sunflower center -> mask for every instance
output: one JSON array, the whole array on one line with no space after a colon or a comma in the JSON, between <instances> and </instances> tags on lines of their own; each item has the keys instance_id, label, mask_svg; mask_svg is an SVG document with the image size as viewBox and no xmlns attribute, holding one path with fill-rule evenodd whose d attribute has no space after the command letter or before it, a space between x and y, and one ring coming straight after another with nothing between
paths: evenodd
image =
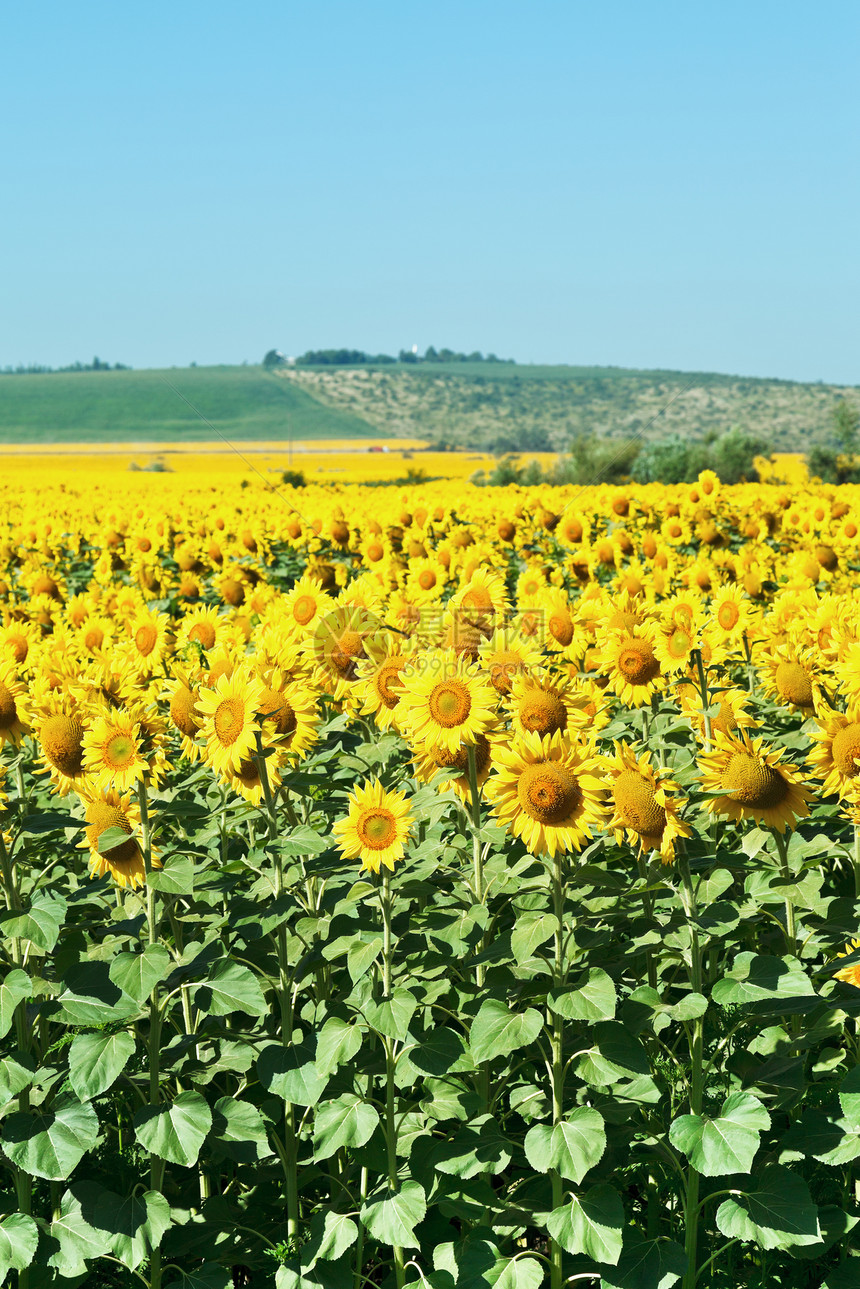
<instances>
[{"instance_id":1,"label":"sunflower center","mask_svg":"<svg viewBox=\"0 0 860 1289\"><path fill-rule=\"evenodd\" d=\"M429 756L439 768L452 768L463 774L468 768L469 751L467 747L462 747L453 752L435 745L429 749ZM490 759L490 745L488 740L484 735L479 735L474 745L477 772L479 776L486 768Z\"/></svg>"},{"instance_id":2,"label":"sunflower center","mask_svg":"<svg viewBox=\"0 0 860 1289\"><path fill-rule=\"evenodd\" d=\"M545 762L527 766L519 778L517 792L520 805L532 819L543 824L558 825L566 821L582 802L582 792L574 775L568 770L556 764Z\"/></svg>"},{"instance_id":3,"label":"sunflower center","mask_svg":"<svg viewBox=\"0 0 860 1289\"><path fill-rule=\"evenodd\" d=\"M77 719L61 714L56 714L46 720L41 728L40 740L46 756L55 767L70 778L76 777L82 769L82 755L83 727Z\"/></svg>"},{"instance_id":4,"label":"sunflower center","mask_svg":"<svg viewBox=\"0 0 860 1289\"><path fill-rule=\"evenodd\" d=\"M433 589L437 583L437 576L431 569L424 569L419 575L418 580L418 584L421 589L427 591Z\"/></svg>"},{"instance_id":5,"label":"sunflower center","mask_svg":"<svg viewBox=\"0 0 860 1289\"><path fill-rule=\"evenodd\" d=\"M392 709L398 704L403 687L403 682L400 674L406 664L406 660L400 657L387 659L382 665L376 675L375 685L378 695L383 703L388 709Z\"/></svg>"},{"instance_id":6,"label":"sunflower center","mask_svg":"<svg viewBox=\"0 0 860 1289\"><path fill-rule=\"evenodd\" d=\"M338 674L345 679L354 680L356 676L356 660L364 656L363 639L360 633L353 631L345 631L333 644L330 656L332 666Z\"/></svg>"},{"instance_id":7,"label":"sunflower center","mask_svg":"<svg viewBox=\"0 0 860 1289\"><path fill-rule=\"evenodd\" d=\"M260 781L259 776L259 770L257 764L252 760L246 759L241 761L235 776L248 788L253 788Z\"/></svg>"},{"instance_id":8,"label":"sunflower center","mask_svg":"<svg viewBox=\"0 0 860 1289\"><path fill-rule=\"evenodd\" d=\"M618 669L627 681L635 685L646 685L659 674L659 663L655 657L650 642L643 640L629 640L620 650L617 661Z\"/></svg>"},{"instance_id":9,"label":"sunflower center","mask_svg":"<svg viewBox=\"0 0 860 1289\"><path fill-rule=\"evenodd\" d=\"M476 608L483 610L492 609L493 603L490 595L486 588L478 586L479 587L472 587L464 593L461 602L462 607Z\"/></svg>"},{"instance_id":10,"label":"sunflower center","mask_svg":"<svg viewBox=\"0 0 860 1289\"><path fill-rule=\"evenodd\" d=\"M363 812L356 825L356 830L360 841L363 847L374 850L384 850L395 842L397 838L396 820L390 812L382 809L370 809Z\"/></svg>"},{"instance_id":11,"label":"sunflower center","mask_svg":"<svg viewBox=\"0 0 860 1289\"><path fill-rule=\"evenodd\" d=\"M522 667L522 662L519 656L511 651L501 651L493 655L488 664L489 678L496 691L501 694L508 694L511 690L513 678Z\"/></svg>"},{"instance_id":12,"label":"sunflower center","mask_svg":"<svg viewBox=\"0 0 860 1289\"><path fill-rule=\"evenodd\" d=\"M666 811L655 801L655 787L637 770L630 769L622 772L615 781L614 790L614 799L624 825L640 835L655 836L661 835L666 824Z\"/></svg>"},{"instance_id":13,"label":"sunflower center","mask_svg":"<svg viewBox=\"0 0 860 1289\"><path fill-rule=\"evenodd\" d=\"M135 636L135 644L138 651L142 656L148 656L152 651L157 643L158 635L157 629L151 624L146 624L137 629Z\"/></svg>"},{"instance_id":14,"label":"sunflower center","mask_svg":"<svg viewBox=\"0 0 860 1289\"><path fill-rule=\"evenodd\" d=\"M258 710L263 718L272 720L279 735L286 735L294 732L297 724L295 713L286 696L281 692L268 688L264 692Z\"/></svg>"},{"instance_id":15,"label":"sunflower center","mask_svg":"<svg viewBox=\"0 0 860 1289\"><path fill-rule=\"evenodd\" d=\"M677 627L668 637L666 642L667 650L670 656L676 659L682 659L689 653L693 646L693 641L691 635L681 627Z\"/></svg>"},{"instance_id":16,"label":"sunflower center","mask_svg":"<svg viewBox=\"0 0 860 1289\"><path fill-rule=\"evenodd\" d=\"M742 805L770 809L779 806L789 794L789 785L777 769L768 765L759 757L744 751L732 754L722 776L722 787L728 790L730 799Z\"/></svg>"},{"instance_id":17,"label":"sunflower center","mask_svg":"<svg viewBox=\"0 0 860 1289\"><path fill-rule=\"evenodd\" d=\"M17 710L14 697L7 687L0 681L0 729L8 729L15 724L17 717Z\"/></svg>"},{"instance_id":18,"label":"sunflower center","mask_svg":"<svg viewBox=\"0 0 860 1289\"><path fill-rule=\"evenodd\" d=\"M832 746L832 754L833 760L840 772L846 777L851 778L856 777L860 770L860 723L851 723L840 729L833 739Z\"/></svg>"},{"instance_id":19,"label":"sunflower center","mask_svg":"<svg viewBox=\"0 0 860 1289\"><path fill-rule=\"evenodd\" d=\"M555 694L538 690L528 694L518 703L518 716L523 728L529 731L536 731L542 735L567 729L567 711L561 699Z\"/></svg>"},{"instance_id":20,"label":"sunflower center","mask_svg":"<svg viewBox=\"0 0 860 1289\"><path fill-rule=\"evenodd\" d=\"M177 729L188 738L193 738L200 725L194 710L197 699L197 693L184 686L176 690L171 700L170 707L170 716Z\"/></svg>"},{"instance_id":21,"label":"sunflower center","mask_svg":"<svg viewBox=\"0 0 860 1289\"><path fill-rule=\"evenodd\" d=\"M134 761L136 746L135 742L131 736L124 732L117 732L110 736L104 747L104 760L106 765L113 770L124 770Z\"/></svg>"},{"instance_id":22,"label":"sunflower center","mask_svg":"<svg viewBox=\"0 0 860 1289\"><path fill-rule=\"evenodd\" d=\"M718 623L723 630L730 631L737 625L740 615L739 609L735 603L731 601L724 601L720 606L717 616Z\"/></svg>"},{"instance_id":23,"label":"sunflower center","mask_svg":"<svg viewBox=\"0 0 860 1289\"><path fill-rule=\"evenodd\" d=\"M235 697L230 697L223 700L216 709L214 720L215 731L220 743L224 746L231 746L237 739L244 725L245 715L245 708L243 702Z\"/></svg>"},{"instance_id":24,"label":"sunflower center","mask_svg":"<svg viewBox=\"0 0 860 1289\"><path fill-rule=\"evenodd\" d=\"M199 643L203 648L208 650L214 645L216 637L215 629L210 623L204 622L200 622L195 625L189 633L189 639Z\"/></svg>"},{"instance_id":25,"label":"sunflower center","mask_svg":"<svg viewBox=\"0 0 860 1289\"><path fill-rule=\"evenodd\" d=\"M91 846L96 846L100 836L111 827L119 828L131 837L134 830L122 810L105 802L98 801L87 804L86 817L90 827L86 828ZM139 851L136 841L130 839L103 852L103 857L109 860L113 865L134 860L138 857Z\"/></svg>"},{"instance_id":26,"label":"sunflower center","mask_svg":"<svg viewBox=\"0 0 860 1289\"><path fill-rule=\"evenodd\" d=\"M472 702L468 689L460 680L454 679L438 683L430 693L428 706L432 717L443 728L452 728L460 725L465 722L471 710Z\"/></svg>"},{"instance_id":27,"label":"sunflower center","mask_svg":"<svg viewBox=\"0 0 860 1289\"><path fill-rule=\"evenodd\" d=\"M89 628L85 636L85 647L90 651L100 648L104 640L104 633L99 627Z\"/></svg>"},{"instance_id":28,"label":"sunflower center","mask_svg":"<svg viewBox=\"0 0 860 1289\"><path fill-rule=\"evenodd\" d=\"M573 639L574 631L573 622L568 614L557 613L550 617L548 625L549 632L558 643L564 647L569 646Z\"/></svg>"},{"instance_id":29,"label":"sunflower center","mask_svg":"<svg viewBox=\"0 0 860 1289\"><path fill-rule=\"evenodd\" d=\"M712 721L712 726L715 731L721 732L727 734L737 728L737 720L733 709L730 702L724 699L720 702L718 716Z\"/></svg>"},{"instance_id":30,"label":"sunflower center","mask_svg":"<svg viewBox=\"0 0 860 1289\"><path fill-rule=\"evenodd\" d=\"M313 618L315 614L317 605L315 600L311 595L303 594L297 598L293 606L293 617L299 625L304 626L308 624Z\"/></svg>"},{"instance_id":31,"label":"sunflower center","mask_svg":"<svg viewBox=\"0 0 860 1289\"><path fill-rule=\"evenodd\" d=\"M807 670L800 664L796 662L781 662L775 671L775 682L780 698L799 707L809 707L814 705L814 700L811 677Z\"/></svg>"}]
</instances>

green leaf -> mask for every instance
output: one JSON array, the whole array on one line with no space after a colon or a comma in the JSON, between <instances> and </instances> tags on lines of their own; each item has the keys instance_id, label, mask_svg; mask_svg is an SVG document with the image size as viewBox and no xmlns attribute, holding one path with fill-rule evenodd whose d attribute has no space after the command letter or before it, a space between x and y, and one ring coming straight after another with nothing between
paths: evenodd
<instances>
[{"instance_id":1,"label":"green leaf","mask_svg":"<svg viewBox=\"0 0 860 1289\"><path fill-rule=\"evenodd\" d=\"M288 1103L314 1107L322 1094L328 1081L328 1076L322 1076L315 1065L313 1046L306 1042L287 1045L271 1044L263 1049L257 1061L257 1073L262 1086Z\"/></svg>"},{"instance_id":2,"label":"green leaf","mask_svg":"<svg viewBox=\"0 0 860 1289\"><path fill-rule=\"evenodd\" d=\"M53 1181L66 1180L85 1153L95 1146L98 1135L98 1118L92 1106L75 1101L56 1102L53 1109L35 1113L23 1112L10 1115L3 1122L3 1149L11 1162L31 1175Z\"/></svg>"},{"instance_id":3,"label":"green leaf","mask_svg":"<svg viewBox=\"0 0 860 1289\"><path fill-rule=\"evenodd\" d=\"M633 1228L627 1227L624 1233L624 1241L621 1255L614 1269L604 1269L600 1283L600 1289L669 1289L686 1271L687 1259L683 1249L675 1242L666 1238L647 1240Z\"/></svg>"},{"instance_id":4,"label":"green leaf","mask_svg":"<svg viewBox=\"0 0 860 1289\"><path fill-rule=\"evenodd\" d=\"M13 1022L16 1007L21 1001L30 997L32 993L32 986L29 978L25 972L19 969L14 969L6 974L0 986L0 1038L4 1037L8 1032Z\"/></svg>"},{"instance_id":5,"label":"green leaf","mask_svg":"<svg viewBox=\"0 0 860 1289\"><path fill-rule=\"evenodd\" d=\"M594 1026L594 1045L579 1058L575 1071L584 1082L597 1087L609 1086L622 1080L650 1074L650 1067L647 1055L641 1043L636 1039L618 1022L604 1022Z\"/></svg>"},{"instance_id":6,"label":"green leaf","mask_svg":"<svg viewBox=\"0 0 860 1289\"><path fill-rule=\"evenodd\" d=\"M624 1212L621 1198L612 1186L601 1184L593 1187L581 1197L574 1196L570 1203L553 1211L547 1221L547 1228L551 1236L570 1254L582 1254L598 1262L613 1266L617 1265L622 1249L622 1230L624 1223Z\"/></svg>"},{"instance_id":7,"label":"green leaf","mask_svg":"<svg viewBox=\"0 0 860 1289\"><path fill-rule=\"evenodd\" d=\"M438 1077L447 1073L465 1061L466 1065L471 1065L463 1038L457 1031L445 1026L439 1026L422 1034L416 1045L409 1050L408 1057L416 1068L424 1074Z\"/></svg>"},{"instance_id":8,"label":"green leaf","mask_svg":"<svg viewBox=\"0 0 860 1289\"><path fill-rule=\"evenodd\" d=\"M514 1051L533 1042L541 1030L543 1022L540 1013L531 1007L521 1013L515 1012L504 1003L495 999L488 999L482 1005L471 1025L469 1042L473 1059L478 1063L492 1060L508 1055Z\"/></svg>"},{"instance_id":9,"label":"green leaf","mask_svg":"<svg viewBox=\"0 0 860 1289\"><path fill-rule=\"evenodd\" d=\"M33 899L29 908L25 910L5 912L0 917L0 927L5 936L29 941L40 950L47 953L52 951L56 944L67 910L67 903L65 899L40 891Z\"/></svg>"},{"instance_id":10,"label":"green leaf","mask_svg":"<svg viewBox=\"0 0 860 1289\"><path fill-rule=\"evenodd\" d=\"M860 1065L853 1068L842 1080L839 1090L839 1099L843 1113L849 1121L860 1128Z\"/></svg>"},{"instance_id":11,"label":"green leaf","mask_svg":"<svg viewBox=\"0 0 860 1289\"><path fill-rule=\"evenodd\" d=\"M208 979L195 987L195 1004L204 1012L213 1016L226 1016L238 1011L253 1017L265 1016L268 1009L258 981L249 968L225 958L214 965Z\"/></svg>"},{"instance_id":12,"label":"green leaf","mask_svg":"<svg viewBox=\"0 0 860 1289\"><path fill-rule=\"evenodd\" d=\"M328 1209L324 1212L318 1211L311 1220L307 1240L300 1250L300 1264L303 1269L310 1269L319 1260L337 1260L354 1244L358 1236L358 1228L355 1222L345 1215Z\"/></svg>"},{"instance_id":13,"label":"green leaf","mask_svg":"<svg viewBox=\"0 0 860 1289\"><path fill-rule=\"evenodd\" d=\"M135 1138L145 1150L168 1162L183 1166L191 1166L196 1163L203 1142L212 1125L212 1114L203 1096L193 1090L180 1093L172 1102L161 1105L142 1107L134 1117Z\"/></svg>"},{"instance_id":14,"label":"green leaf","mask_svg":"<svg viewBox=\"0 0 860 1289\"><path fill-rule=\"evenodd\" d=\"M571 1111L564 1120L551 1127L547 1125L534 1125L526 1134L524 1145L528 1161L538 1172L557 1171L561 1176L579 1184L587 1173L601 1158L606 1148L606 1137L602 1116L593 1108L581 1107Z\"/></svg>"},{"instance_id":15,"label":"green leaf","mask_svg":"<svg viewBox=\"0 0 860 1289\"><path fill-rule=\"evenodd\" d=\"M4 1106L33 1082L36 1070L35 1063L29 1055L17 1050L0 1062L0 1107Z\"/></svg>"},{"instance_id":16,"label":"green leaf","mask_svg":"<svg viewBox=\"0 0 860 1289\"><path fill-rule=\"evenodd\" d=\"M0 1278L5 1278L10 1270L22 1271L29 1266L35 1254L38 1243L39 1233L35 1221L28 1215L16 1212L5 1215L0 1221Z\"/></svg>"},{"instance_id":17,"label":"green leaf","mask_svg":"<svg viewBox=\"0 0 860 1289\"><path fill-rule=\"evenodd\" d=\"M822 1285L822 1289L860 1289L860 1258L848 1256L839 1266L829 1273Z\"/></svg>"},{"instance_id":18,"label":"green leaf","mask_svg":"<svg viewBox=\"0 0 860 1289\"><path fill-rule=\"evenodd\" d=\"M237 1100L232 1097L224 1097L216 1102L213 1113L213 1124L209 1141L216 1143L221 1154L240 1164L250 1164L272 1155L263 1118L257 1107L248 1102Z\"/></svg>"},{"instance_id":19,"label":"green leaf","mask_svg":"<svg viewBox=\"0 0 860 1289\"><path fill-rule=\"evenodd\" d=\"M379 1003L369 1004L366 1009L366 1015L369 1026L377 1032L390 1038L402 1040L406 1038L410 1022L417 1006L417 1002L413 994L406 987L397 986L389 998Z\"/></svg>"},{"instance_id":20,"label":"green leaf","mask_svg":"<svg viewBox=\"0 0 860 1289\"><path fill-rule=\"evenodd\" d=\"M525 912L518 917L511 935L511 948L516 962L519 966L533 956L534 950L551 938L559 928L558 918L553 914L536 912Z\"/></svg>"},{"instance_id":21,"label":"green leaf","mask_svg":"<svg viewBox=\"0 0 860 1289\"><path fill-rule=\"evenodd\" d=\"M89 1216L90 1205L84 1202L84 1212L90 1222L106 1236L112 1254L131 1270L136 1269L160 1243L170 1224L170 1210L167 1200L159 1192L149 1191L125 1197L98 1188L94 1217Z\"/></svg>"},{"instance_id":22,"label":"green leaf","mask_svg":"<svg viewBox=\"0 0 860 1289\"><path fill-rule=\"evenodd\" d=\"M169 972L171 964L171 957L168 949L159 944L149 944L142 953L124 952L117 955L109 966L109 978L114 984L138 1004L149 997L155 985L165 978Z\"/></svg>"},{"instance_id":23,"label":"green leaf","mask_svg":"<svg viewBox=\"0 0 860 1289\"><path fill-rule=\"evenodd\" d=\"M74 1092L82 1101L97 1097L111 1087L135 1051L135 1040L132 1033L126 1031L113 1034L79 1034L73 1040L69 1050L69 1079Z\"/></svg>"},{"instance_id":24,"label":"green leaf","mask_svg":"<svg viewBox=\"0 0 860 1289\"><path fill-rule=\"evenodd\" d=\"M738 1091L730 1094L724 1102L718 1117L714 1119L692 1114L681 1116L672 1123L669 1135L671 1143L688 1157L693 1168L707 1178L736 1173L749 1173L760 1142L760 1132L770 1127L770 1116L763 1104L754 1095Z\"/></svg>"},{"instance_id":25,"label":"green leaf","mask_svg":"<svg viewBox=\"0 0 860 1289\"><path fill-rule=\"evenodd\" d=\"M180 1270L178 1278L173 1278L165 1285L165 1289L231 1289L234 1283L232 1274L229 1270L213 1263L204 1263L192 1271L188 1272Z\"/></svg>"},{"instance_id":26,"label":"green leaf","mask_svg":"<svg viewBox=\"0 0 860 1289\"><path fill-rule=\"evenodd\" d=\"M57 1249L52 1251L47 1264L58 1271L63 1277L70 1278L86 1275L88 1271L87 1260L102 1257L110 1252L110 1244L104 1232L93 1227L85 1217L81 1202L73 1187L65 1191L61 1200L59 1212L48 1228L49 1237L57 1243Z\"/></svg>"},{"instance_id":27,"label":"green leaf","mask_svg":"<svg viewBox=\"0 0 860 1289\"><path fill-rule=\"evenodd\" d=\"M315 1058L316 1071L324 1078L328 1078L339 1065L351 1062L360 1050L362 1043L362 1032L360 1026L337 1017L330 1017L319 1032Z\"/></svg>"},{"instance_id":28,"label":"green leaf","mask_svg":"<svg viewBox=\"0 0 860 1289\"><path fill-rule=\"evenodd\" d=\"M130 831L117 825L112 825L99 834L97 841L98 854L103 855L110 851L127 843L129 839Z\"/></svg>"},{"instance_id":29,"label":"green leaf","mask_svg":"<svg viewBox=\"0 0 860 1289\"><path fill-rule=\"evenodd\" d=\"M356 1094L349 1093L321 1104L317 1111L314 1126L314 1159L318 1161L328 1158L342 1147L361 1147L369 1141L379 1121L379 1116L375 1108L363 1101Z\"/></svg>"},{"instance_id":30,"label":"green leaf","mask_svg":"<svg viewBox=\"0 0 860 1289\"><path fill-rule=\"evenodd\" d=\"M614 983L607 973L598 968L593 968L579 982L565 988L551 990L548 997L549 1008L564 1019L592 1022L607 1021L614 1018L617 999Z\"/></svg>"},{"instance_id":31,"label":"green leaf","mask_svg":"<svg viewBox=\"0 0 860 1289\"><path fill-rule=\"evenodd\" d=\"M304 825L291 829L286 837L279 839L278 848L283 855L308 855L324 853L331 845L330 841L320 835L311 827Z\"/></svg>"},{"instance_id":32,"label":"green leaf","mask_svg":"<svg viewBox=\"0 0 860 1289\"><path fill-rule=\"evenodd\" d=\"M764 1249L784 1249L816 1243L821 1238L816 1207L811 1198L807 1185L799 1175L778 1165L771 1165L764 1169L759 1179L753 1180L746 1193L729 1197L718 1208L716 1218L718 1228L726 1237L753 1241Z\"/></svg>"},{"instance_id":33,"label":"green leaf","mask_svg":"<svg viewBox=\"0 0 860 1289\"><path fill-rule=\"evenodd\" d=\"M383 939L377 936L368 942L358 940L349 948L347 956L347 968L351 979L354 985L365 974L376 960L383 947Z\"/></svg>"},{"instance_id":34,"label":"green leaf","mask_svg":"<svg viewBox=\"0 0 860 1289\"><path fill-rule=\"evenodd\" d=\"M534 1258L526 1256L518 1256L506 1262L499 1277L495 1281L495 1289L539 1289L544 1282L544 1273L541 1264Z\"/></svg>"},{"instance_id":35,"label":"green leaf","mask_svg":"<svg viewBox=\"0 0 860 1289\"><path fill-rule=\"evenodd\" d=\"M416 1180L408 1179L400 1183L393 1191L385 1184L370 1194L361 1209L361 1220L372 1237L388 1246L415 1247L419 1244L414 1231L415 1226L424 1219L427 1209L424 1189Z\"/></svg>"},{"instance_id":36,"label":"green leaf","mask_svg":"<svg viewBox=\"0 0 860 1289\"><path fill-rule=\"evenodd\" d=\"M498 1175L506 1169L512 1157L513 1149L503 1134L496 1117L488 1115L479 1115L457 1129L452 1138L446 1141L437 1139L431 1149L429 1157L433 1167L438 1172L462 1178L471 1178L483 1173Z\"/></svg>"},{"instance_id":37,"label":"green leaf","mask_svg":"<svg viewBox=\"0 0 860 1289\"><path fill-rule=\"evenodd\" d=\"M721 1005L746 1005L758 1002L771 1002L784 1004L779 1010L791 1011L790 1002L795 999L816 996L811 982L795 959L784 959L746 953L738 954L730 971L714 985L711 993L713 1001Z\"/></svg>"},{"instance_id":38,"label":"green leaf","mask_svg":"<svg viewBox=\"0 0 860 1289\"><path fill-rule=\"evenodd\" d=\"M166 894L180 894L185 895L193 893L195 877L195 863L189 856L176 856L166 862L163 868L153 870L147 878L147 883L153 890L160 891Z\"/></svg>"}]
</instances>

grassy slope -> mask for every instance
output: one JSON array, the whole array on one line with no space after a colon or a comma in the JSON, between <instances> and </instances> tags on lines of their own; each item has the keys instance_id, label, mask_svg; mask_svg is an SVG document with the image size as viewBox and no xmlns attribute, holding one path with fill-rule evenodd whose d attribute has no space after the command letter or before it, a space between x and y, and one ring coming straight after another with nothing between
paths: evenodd
<instances>
[{"instance_id":1,"label":"grassy slope","mask_svg":"<svg viewBox=\"0 0 860 1289\"><path fill-rule=\"evenodd\" d=\"M347 368L300 368L272 375L257 367L174 368L169 370L0 376L0 442L207 441L217 436L164 382L171 382L229 440L343 439L373 436L443 438L466 447L480 447L504 434L513 441L529 430L547 432L555 446L564 449L573 434L594 432L602 436L658 438L672 432L693 438L737 424L768 439L776 450L797 451L829 436L831 410L839 396L858 397L857 389L717 375L607 368L524 366L468 363Z\"/></svg>"},{"instance_id":2,"label":"grassy slope","mask_svg":"<svg viewBox=\"0 0 860 1289\"><path fill-rule=\"evenodd\" d=\"M0 376L0 442L64 443L68 442L210 440L217 436L164 382L169 381L226 437L232 440L270 440L348 438L375 435L373 427L352 412L322 403L301 388L281 381L257 367L211 367L160 370Z\"/></svg>"}]
</instances>

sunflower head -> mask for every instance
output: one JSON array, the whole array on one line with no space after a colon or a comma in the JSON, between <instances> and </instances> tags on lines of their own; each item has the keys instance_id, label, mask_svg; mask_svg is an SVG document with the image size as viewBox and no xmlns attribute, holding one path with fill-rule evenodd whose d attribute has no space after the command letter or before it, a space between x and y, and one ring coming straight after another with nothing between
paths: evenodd
<instances>
[{"instance_id":1,"label":"sunflower head","mask_svg":"<svg viewBox=\"0 0 860 1289\"><path fill-rule=\"evenodd\" d=\"M348 797L348 815L334 824L333 831L338 840L339 847L345 859L360 858L365 867L376 873L383 867L393 871L395 863L403 859L413 820L411 810L403 792L388 792L378 779L356 789Z\"/></svg>"}]
</instances>

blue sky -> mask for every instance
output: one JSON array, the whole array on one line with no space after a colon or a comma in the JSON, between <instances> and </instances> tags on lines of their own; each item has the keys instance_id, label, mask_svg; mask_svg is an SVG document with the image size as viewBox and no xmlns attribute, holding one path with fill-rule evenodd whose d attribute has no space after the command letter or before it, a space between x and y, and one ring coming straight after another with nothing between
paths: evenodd
<instances>
[{"instance_id":1,"label":"blue sky","mask_svg":"<svg viewBox=\"0 0 860 1289\"><path fill-rule=\"evenodd\" d=\"M494 351L517 360L664 367L859 384L857 215L860 193L856 75L860 14L856 0L683 3L470 0L430 5L319 1L305 4L153 1L146 5L28 5L6 11L0 52L0 110L4 124L0 218L0 364L100 358L143 366L258 360L272 345L290 353L337 344L393 352L413 344Z\"/></svg>"}]
</instances>

